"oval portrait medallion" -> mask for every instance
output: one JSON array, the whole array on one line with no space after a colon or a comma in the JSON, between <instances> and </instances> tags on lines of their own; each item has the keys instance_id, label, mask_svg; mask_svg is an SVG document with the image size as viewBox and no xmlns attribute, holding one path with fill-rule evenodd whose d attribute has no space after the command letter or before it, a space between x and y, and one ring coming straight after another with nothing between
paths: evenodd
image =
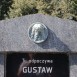
<instances>
[{"instance_id":1,"label":"oval portrait medallion","mask_svg":"<svg viewBox=\"0 0 77 77\"><path fill-rule=\"evenodd\" d=\"M43 24L39 22L35 22L37 23L34 23L30 26L29 31L29 35L30 39L36 43L40 43L45 41L47 39L48 35L48 31L47 27Z\"/></svg>"}]
</instances>

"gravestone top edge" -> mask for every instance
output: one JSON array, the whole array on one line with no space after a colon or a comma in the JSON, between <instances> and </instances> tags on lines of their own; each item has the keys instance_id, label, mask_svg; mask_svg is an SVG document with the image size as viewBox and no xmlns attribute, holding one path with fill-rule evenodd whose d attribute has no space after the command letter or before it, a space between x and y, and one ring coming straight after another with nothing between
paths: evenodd
<instances>
[{"instance_id":1,"label":"gravestone top edge","mask_svg":"<svg viewBox=\"0 0 77 77\"><path fill-rule=\"evenodd\" d=\"M77 23L77 22L73 20L60 18L58 17L45 14L41 14L40 13L36 14L31 14L18 17L8 19L2 20L0 20L0 24L2 22L7 22L16 20L21 19L25 17L36 16L38 17L41 16L39 17L44 16L51 18L56 19L63 21L65 21L69 22L67 21L72 22Z\"/></svg>"},{"instance_id":2,"label":"gravestone top edge","mask_svg":"<svg viewBox=\"0 0 77 77\"><path fill-rule=\"evenodd\" d=\"M27 51L31 51L33 52L38 51L43 52L47 51L51 52L55 51L53 52L77 52L77 22L66 19L67 20L56 17L53 17L48 15L38 14L31 14L33 15L28 15L20 17L19 17L12 19L4 20L0 21L0 37L1 35L0 40L0 51L10 51L8 52L13 51L17 52L20 51L18 52L22 51L26 52ZM45 24L47 26L48 30L48 38L43 43L37 44L31 41L28 36L28 30L31 24L36 23L34 22L39 22Z\"/></svg>"}]
</instances>

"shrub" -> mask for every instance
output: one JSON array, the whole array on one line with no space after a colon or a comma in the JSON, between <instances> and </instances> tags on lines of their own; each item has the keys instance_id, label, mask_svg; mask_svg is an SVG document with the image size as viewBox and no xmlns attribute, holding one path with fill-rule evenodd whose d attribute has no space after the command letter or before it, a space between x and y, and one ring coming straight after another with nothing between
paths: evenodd
<instances>
[{"instance_id":1,"label":"shrub","mask_svg":"<svg viewBox=\"0 0 77 77\"><path fill-rule=\"evenodd\" d=\"M8 14L9 9L11 6L13 2L12 0L1 0L0 3L0 20L5 19L6 16L10 16Z\"/></svg>"},{"instance_id":2,"label":"shrub","mask_svg":"<svg viewBox=\"0 0 77 77\"><path fill-rule=\"evenodd\" d=\"M74 19L73 18L77 19L77 0L13 0L13 3L10 2L11 0L3 0L4 2L2 2L0 6L0 12L1 10L0 15L1 16L3 17L0 17L1 18L6 18L4 17L8 18L12 18L21 16L31 14L39 13L46 14L59 17L62 18ZM6 10L2 8L3 7L7 8L6 9ZM7 5L8 6L5 5L6 3ZM8 1L6 2L4 1ZM9 1L10 3L9 5Z\"/></svg>"}]
</instances>

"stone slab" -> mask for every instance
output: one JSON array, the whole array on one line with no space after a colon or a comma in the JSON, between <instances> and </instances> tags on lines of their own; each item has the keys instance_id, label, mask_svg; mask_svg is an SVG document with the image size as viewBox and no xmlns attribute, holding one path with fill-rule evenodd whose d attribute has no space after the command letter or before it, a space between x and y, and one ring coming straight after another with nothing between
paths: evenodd
<instances>
[{"instance_id":1,"label":"stone slab","mask_svg":"<svg viewBox=\"0 0 77 77\"><path fill-rule=\"evenodd\" d=\"M4 55L0 54L0 77L4 77Z\"/></svg>"},{"instance_id":2,"label":"stone slab","mask_svg":"<svg viewBox=\"0 0 77 77\"><path fill-rule=\"evenodd\" d=\"M71 54L70 57L70 77L77 77L77 54Z\"/></svg>"},{"instance_id":3,"label":"stone slab","mask_svg":"<svg viewBox=\"0 0 77 77\"><path fill-rule=\"evenodd\" d=\"M48 52L46 51L51 52L77 52L77 22L69 20L66 19L66 20L55 17L39 14L34 14L32 15L28 15L12 19L0 21L0 51L13 51L20 52L18 51L29 52L27 51L32 52L38 52L36 51L44 52ZM46 25L48 29L49 33L48 37L46 41L40 44L37 44L31 41L28 36L28 30L31 24L36 22L40 22Z\"/></svg>"}]
</instances>

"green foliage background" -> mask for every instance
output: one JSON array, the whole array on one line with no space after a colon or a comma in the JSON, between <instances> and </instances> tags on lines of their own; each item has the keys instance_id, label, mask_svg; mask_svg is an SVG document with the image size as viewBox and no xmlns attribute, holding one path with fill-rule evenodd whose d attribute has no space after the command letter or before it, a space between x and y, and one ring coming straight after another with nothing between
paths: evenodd
<instances>
[{"instance_id":1,"label":"green foliage background","mask_svg":"<svg viewBox=\"0 0 77 77\"><path fill-rule=\"evenodd\" d=\"M62 18L71 19L76 21L77 19L77 0L4 0L0 1L0 19L3 20L1 19L13 18L21 16L30 14L34 14L38 13L51 15L52 16L56 16Z\"/></svg>"}]
</instances>

